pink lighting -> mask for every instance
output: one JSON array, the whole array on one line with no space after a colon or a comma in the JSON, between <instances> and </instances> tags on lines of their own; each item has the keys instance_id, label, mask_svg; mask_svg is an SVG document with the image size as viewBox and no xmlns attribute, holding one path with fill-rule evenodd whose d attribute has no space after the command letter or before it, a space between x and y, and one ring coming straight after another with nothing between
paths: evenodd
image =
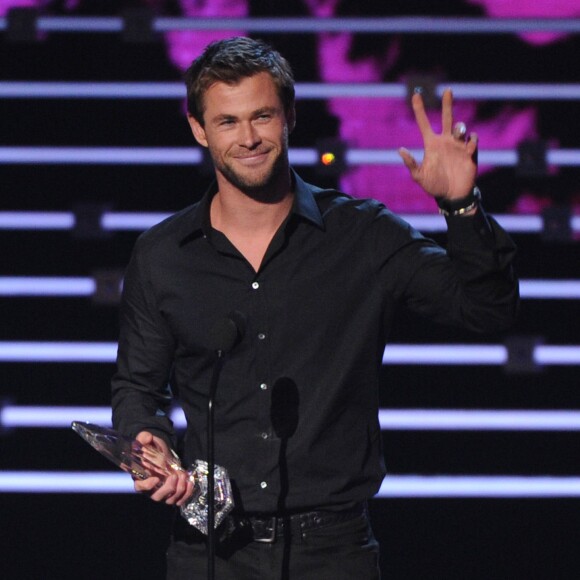
<instances>
[{"instance_id":1,"label":"pink lighting","mask_svg":"<svg viewBox=\"0 0 580 580\"><path fill-rule=\"evenodd\" d=\"M563 19L577 17L580 13L580 4L574 0L536 0L532 3L519 0L466 0L471 3L482 6L488 16L495 18L559 18ZM554 42L562 38L564 34L549 32L533 32L521 34L521 37L530 44L543 45Z\"/></svg>"},{"instance_id":2,"label":"pink lighting","mask_svg":"<svg viewBox=\"0 0 580 580\"><path fill-rule=\"evenodd\" d=\"M520 78L518 68L512 61L501 62L501 56L482 56L482 78L462 78L463 69L453 67L456 52L451 58L444 50L439 58L425 60L414 54L407 40L409 32L383 32L386 42L367 43L362 57L357 49L366 32L354 32L348 27L332 31L306 32L316 35L316 51L304 51L299 56L313 65L316 81L353 87L371 83L404 83L415 74L432 75L436 83L523 83L546 82L545 75L558 75L559 68L546 63L545 74L538 65L537 79L533 67L531 77ZM524 100L510 96L490 102L485 96L474 94L473 101L458 97L454 109L456 118L478 133L481 150L514 151L522 141L542 139L550 149L576 149L564 130L548 127L546 121L548 107L530 97ZM326 96L326 112L336 118L338 127L333 137L339 137L348 148L394 150L402 146L412 149L422 149L422 142L410 108L401 95L386 98ZM436 205L411 181L403 164L369 162L348 166L337 184L345 192L362 197L374 197L398 213L436 213ZM476 20L493 25L505 19L524 19L533 26L537 19L576 19L580 14L580 4L571 0L540 0L532 3L521 0L467 0L461 10L471 15L478 12ZM225 25L239 26L235 19L252 17L252 4L247 0L141 0L141 5L151 9L155 17L178 16L191 19L220 18L229 22ZM237 35L251 34L260 38L262 34L246 24L251 29L209 30L166 29L162 34L168 59L179 72L185 70L209 42ZM89 0L0 0L0 17L6 16L10 8L38 8L43 16L58 15L76 16L108 10ZM523 182L508 185L512 197L494 211L536 214L556 202L552 195ZM522 65L528 63L544 45L553 44L564 50L567 45L559 41L572 39L569 32L512 32L512 41L515 33L526 42L515 43L529 52L522 53ZM346 3L337 0L302 0L302 10L318 23L329 23L344 19ZM566 194L565 203L570 203L574 214L580 214L580 191ZM479 174L495 180L497 166L480 164ZM269 15L274 21L284 15L286 9L273 3ZM385 4L382 15L400 16L405 10ZM428 11L433 18L447 13L444 8L435 6ZM439 111L433 110L430 115L433 126L439 126ZM550 178L563 174L554 166L548 166ZM135 7L139 2L119 2L119 15L125 5ZM320 136L314 126L311 133L313 144ZM566 83L570 81L550 78L550 82ZM418 37L429 38L430 29ZM470 58L467 54L459 56L458 60ZM484 42L491 36L478 36ZM455 31L445 33L450 39ZM473 63L475 72L479 63Z\"/></svg>"},{"instance_id":3,"label":"pink lighting","mask_svg":"<svg viewBox=\"0 0 580 580\"><path fill-rule=\"evenodd\" d=\"M165 36L168 54L169 58L178 69L185 70L196 57L200 55L205 46L211 42L233 36L244 36L244 31L229 31L169 31ZM178 0L184 17L220 17L243 18L249 15L248 0L216 0L209 2L202 0Z\"/></svg>"},{"instance_id":4,"label":"pink lighting","mask_svg":"<svg viewBox=\"0 0 580 580\"><path fill-rule=\"evenodd\" d=\"M328 110L340 120L340 136L350 147L359 148L422 148L422 141L411 110L407 104L399 99L335 99L328 100ZM416 185L410 181L407 170L401 162L401 166L360 166L348 170L340 179L340 187L348 193L364 197L371 196L383 202L392 210L398 212L437 212L436 204ZM321 79L326 82L379 82L396 63L399 57L399 44L395 41L381 58L373 56L353 62L348 56L354 39L352 33L324 34L319 35L318 58ZM477 118L477 103L468 101L459 101L454 105L455 116L477 131L481 143L499 149L512 149L522 140L536 137L536 110L531 106L519 111L507 106L494 118L483 120ZM429 116L434 127L440 126L440 113L434 110ZM481 165L479 170L482 175L492 168Z\"/></svg>"},{"instance_id":5,"label":"pink lighting","mask_svg":"<svg viewBox=\"0 0 580 580\"><path fill-rule=\"evenodd\" d=\"M12 8L36 8L39 4L38 0L0 0L0 17L6 16L8 12Z\"/></svg>"}]
</instances>

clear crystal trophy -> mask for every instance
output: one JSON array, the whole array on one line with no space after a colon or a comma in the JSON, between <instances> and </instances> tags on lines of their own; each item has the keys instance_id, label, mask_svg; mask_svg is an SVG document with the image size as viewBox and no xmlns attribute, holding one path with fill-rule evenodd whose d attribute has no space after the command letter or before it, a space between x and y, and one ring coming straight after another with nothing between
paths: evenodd
<instances>
[{"instance_id":1,"label":"clear crystal trophy","mask_svg":"<svg viewBox=\"0 0 580 580\"><path fill-rule=\"evenodd\" d=\"M160 452L151 446L142 444L136 440L121 434L114 430L84 422L74 421L70 427L95 449L119 467L136 478L143 479L153 476L164 478L177 471L185 471L177 455L172 451L173 456L170 461ZM193 494L187 503L180 508L181 513L188 523L207 535L208 531L208 510L207 503L208 481L208 471L207 462L198 459L187 473L193 485ZM226 469L216 464L214 471L214 483L215 529L221 524L234 505L230 481Z\"/></svg>"}]
</instances>

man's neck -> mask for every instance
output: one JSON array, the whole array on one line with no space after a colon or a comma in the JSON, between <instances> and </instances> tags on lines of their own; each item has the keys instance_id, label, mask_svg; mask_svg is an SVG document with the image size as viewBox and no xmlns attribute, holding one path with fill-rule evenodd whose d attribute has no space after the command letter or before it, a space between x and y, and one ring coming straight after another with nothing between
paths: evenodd
<instances>
[{"instance_id":1,"label":"man's neck","mask_svg":"<svg viewBox=\"0 0 580 580\"><path fill-rule=\"evenodd\" d=\"M264 201L253 198L227 183L221 183L218 178L218 192L212 200L210 216L212 227L226 234L233 232L243 235L247 233L273 235L288 215L292 207L294 196L291 190L290 179L277 188L280 193L271 196L272 201Z\"/></svg>"},{"instance_id":2,"label":"man's neck","mask_svg":"<svg viewBox=\"0 0 580 580\"><path fill-rule=\"evenodd\" d=\"M289 188L286 194L278 197L276 201L269 203L256 200L237 190L220 189L211 202L210 215L212 227L224 234L245 258L256 272L258 272L268 248L274 236L291 211L294 196Z\"/></svg>"}]
</instances>

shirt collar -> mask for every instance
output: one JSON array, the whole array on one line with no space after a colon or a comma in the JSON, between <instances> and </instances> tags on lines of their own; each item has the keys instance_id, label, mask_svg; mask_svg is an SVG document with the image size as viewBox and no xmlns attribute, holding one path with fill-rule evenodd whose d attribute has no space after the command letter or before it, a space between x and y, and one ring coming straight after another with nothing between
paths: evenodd
<instances>
[{"instance_id":1,"label":"shirt collar","mask_svg":"<svg viewBox=\"0 0 580 580\"><path fill-rule=\"evenodd\" d=\"M291 170L295 196L291 214L301 217L324 230L324 222L314 194L323 190L302 180L293 169ZM183 225L183 230L179 236L182 243L200 236L209 235L211 227L210 216L211 201L217 192L217 184L215 180L208 188L200 201L185 211L192 216Z\"/></svg>"},{"instance_id":2,"label":"shirt collar","mask_svg":"<svg viewBox=\"0 0 580 580\"><path fill-rule=\"evenodd\" d=\"M315 193L322 191L322 189L307 183L302 180L294 170L292 170L292 177L294 185L295 196L292 213L296 215L304 218L320 228L324 230L324 222L319 208L315 198Z\"/></svg>"}]
</instances>

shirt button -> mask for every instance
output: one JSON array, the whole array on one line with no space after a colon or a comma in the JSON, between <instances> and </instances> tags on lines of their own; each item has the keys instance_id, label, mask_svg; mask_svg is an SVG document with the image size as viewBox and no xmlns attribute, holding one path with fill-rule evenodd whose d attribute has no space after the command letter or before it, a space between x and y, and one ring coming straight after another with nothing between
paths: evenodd
<instances>
[{"instance_id":1,"label":"shirt button","mask_svg":"<svg viewBox=\"0 0 580 580\"><path fill-rule=\"evenodd\" d=\"M260 285L259 283L255 281L255 282L252 283L252 288L254 289L258 289Z\"/></svg>"},{"instance_id":2,"label":"shirt button","mask_svg":"<svg viewBox=\"0 0 580 580\"><path fill-rule=\"evenodd\" d=\"M261 434L262 439L266 440L267 438L268 440L268 433L264 432L262 433Z\"/></svg>"},{"instance_id":3,"label":"shirt button","mask_svg":"<svg viewBox=\"0 0 580 580\"><path fill-rule=\"evenodd\" d=\"M266 337L267 336L263 333L259 333L258 335L258 339L260 340L264 340Z\"/></svg>"},{"instance_id":4,"label":"shirt button","mask_svg":"<svg viewBox=\"0 0 580 580\"><path fill-rule=\"evenodd\" d=\"M266 383L262 383L261 385L260 383L260 389L264 391L268 389L268 385Z\"/></svg>"},{"instance_id":5,"label":"shirt button","mask_svg":"<svg viewBox=\"0 0 580 580\"><path fill-rule=\"evenodd\" d=\"M267 482L263 481L260 483L260 487L263 489L267 488L268 485Z\"/></svg>"}]
</instances>

